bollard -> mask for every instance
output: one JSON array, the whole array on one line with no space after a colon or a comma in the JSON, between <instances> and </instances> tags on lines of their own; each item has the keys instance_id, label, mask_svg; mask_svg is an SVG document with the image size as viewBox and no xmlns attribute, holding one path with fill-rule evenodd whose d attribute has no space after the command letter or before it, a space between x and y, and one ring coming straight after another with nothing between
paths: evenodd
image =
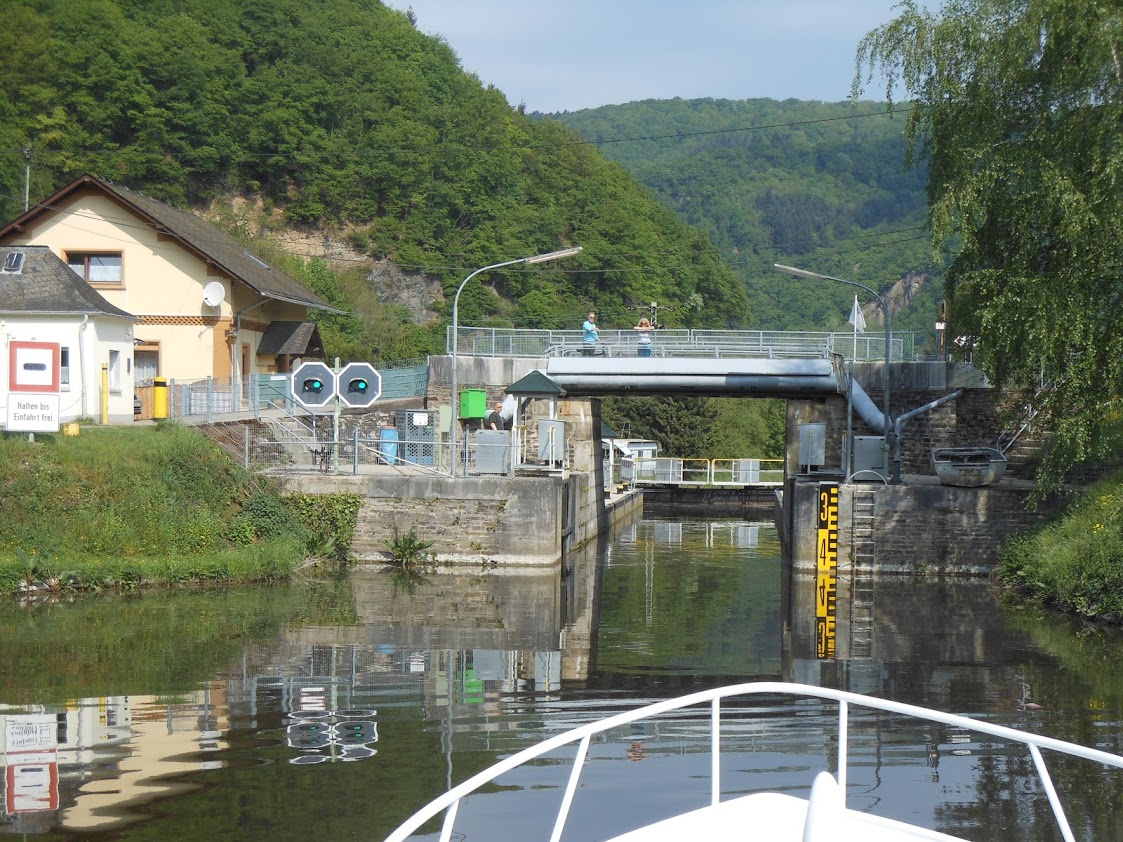
<instances>
[{"instance_id":1,"label":"bollard","mask_svg":"<svg viewBox=\"0 0 1123 842\"><path fill-rule=\"evenodd\" d=\"M153 382L154 386L154 402L153 417L156 419L166 419L168 416L168 385L167 378L161 377L156 377Z\"/></svg>"}]
</instances>

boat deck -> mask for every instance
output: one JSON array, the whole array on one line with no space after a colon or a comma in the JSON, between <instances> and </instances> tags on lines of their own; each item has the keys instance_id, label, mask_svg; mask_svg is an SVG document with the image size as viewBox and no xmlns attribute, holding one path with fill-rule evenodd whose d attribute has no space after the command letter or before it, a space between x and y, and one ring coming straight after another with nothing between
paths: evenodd
<instances>
[{"instance_id":1,"label":"boat deck","mask_svg":"<svg viewBox=\"0 0 1123 842\"><path fill-rule=\"evenodd\" d=\"M804 842L809 802L804 799L784 794L767 792L745 796L679 815L614 837L606 842L680 842L684 840L698 839L710 842L739 842L747 838L767 839L771 842ZM951 842L963 842L958 838L899 822L838 807L823 824L821 838L837 842ZM752 828L752 836L746 835L747 828Z\"/></svg>"}]
</instances>

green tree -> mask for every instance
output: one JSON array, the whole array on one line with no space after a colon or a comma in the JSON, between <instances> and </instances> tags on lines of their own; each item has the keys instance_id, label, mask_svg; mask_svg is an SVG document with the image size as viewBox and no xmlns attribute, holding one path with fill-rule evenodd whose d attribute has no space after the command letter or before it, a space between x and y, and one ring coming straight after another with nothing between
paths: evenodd
<instances>
[{"instance_id":1,"label":"green tree","mask_svg":"<svg viewBox=\"0 0 1123 842\"><path fill-rule=\"evenodd\" d=\"M715 415L711 399L696 397L612 397L603 399L602 410L605 423L622 435L626 430L629 438L647 439L659 442L662 455L691 458L708 457L712 455L715 425Z\"/></svg>"},{"instance_id":2,"label":"green tree","mask_svg":"<svg viewBox=\"0 0 1123 842\"><path fill-rule=\"evenodd\" d=\"M557 120L582 132L589 142L647 186L660 201L716 247L725 264L737 272L750 297L753 328L817 330L843 329L852 296L843 286L825 287L795 283L773 271L774 262L791 263L884 287L911 272L923 272L925 295L910 302L900 328L931 330L943 292L940 268L922 234L925 168L903 168L906 149L899 117L885 114L876 103L833 103L765 100L719 100L707 99L646 101L553 115ZM693 291L671 286L653 288L646 299L677 310L669 319L675 325L704 326L696 321L678 320L691 292L699 292L705 301L700 316L720 307L698 284Z\"/></svg>"},{"instance_id":3,"label":"green tree","mask_svg":"<svg viewBox=\"0 0 1123 842\"><path fill-rule=\"evenodd\" d=\"M936 15L906 0L896 20L868 34L859 47L854 95L876 70L885 76L889 98L898 84L916 97L906 119L906 134L914 159L928 160L928 214L935 245L953 250L947 279L952 334L974 336L974 357L1001 385L1046 386L1038 398L1052 417L1056 440L1041 474L1044 488L1057 483L1065 466L1106 454L1105 420L1118 419L1121 410L1120 385L1123 380L1123 321L1119 317L1123 280L1123 148L1118 130L1123 119L1123 12L1118 4L1078 0L951 0Z\"/></svg>"}]
</instances>

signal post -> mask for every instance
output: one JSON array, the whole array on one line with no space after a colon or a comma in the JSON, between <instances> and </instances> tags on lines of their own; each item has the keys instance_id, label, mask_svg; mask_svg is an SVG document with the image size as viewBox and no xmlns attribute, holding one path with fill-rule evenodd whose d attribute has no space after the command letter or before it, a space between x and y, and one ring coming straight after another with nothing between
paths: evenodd
<instances>
[{"instance_id":1,"label":"signal post","mask_svg":"<svg viewBox=\"0 0 1123 842\"><path fill-rule=\"evenodd\" d=\"M368 408L381 396L381 375L370 363L353 361L340 369L340 359L336 358L332 369L325 363L317 361L305 361L291 373L291 389L294 400L306 408L314 411L331 405L333 410L333 431L332 470L337 469L338 462L339 418L343 404L349 408Z\"/></svg>"}]
</instances>

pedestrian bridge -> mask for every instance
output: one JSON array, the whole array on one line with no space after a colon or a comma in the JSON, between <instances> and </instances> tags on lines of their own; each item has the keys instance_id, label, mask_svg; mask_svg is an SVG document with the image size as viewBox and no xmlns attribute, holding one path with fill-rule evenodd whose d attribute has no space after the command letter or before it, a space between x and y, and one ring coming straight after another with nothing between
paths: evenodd
<instances>
[{"instance_id":1,"label":"pedestrian bridge","mask_svg":"<svg viewBox=\"0 0 1123 842\"><path fill-rule=\"evenodd\" d=\"M652 334L651 352L654 357L700 358L747 357L783 358L826 358L836 355L859 361L879 361L885 358L886 345L884 332L855 333L851 332L733 330L660 329ZM576 357L592 351L597 357L626 358L638 356L639 349L634 329L612 330L602 327L595 347L585 346L581 330L541 330L460 326L455 331L456 353L462 356L520 358ZM894 361L914 361L921 358L920 349L931 339L929 334L909 332L892 332L889 350ZM453 353L454 331L450 325L446 337L446 353Z\"/></svg>"},{"instance_id":2,"label":"pedestrian bridge","mask_svg":"<svg viewBox=\"0 0 1123 842\"><path fill-rule=\"evenodd\" d=\"M542 373L568 397L599 397L609 395L650 396L675 395L711 396L804 397L812 395L836 395L846 390L838 358L789 358L747 357L735 358L581 357L549 357ZM508 390L515 394L519 391L516 384Z\"/></svg>"}]
</instances>

